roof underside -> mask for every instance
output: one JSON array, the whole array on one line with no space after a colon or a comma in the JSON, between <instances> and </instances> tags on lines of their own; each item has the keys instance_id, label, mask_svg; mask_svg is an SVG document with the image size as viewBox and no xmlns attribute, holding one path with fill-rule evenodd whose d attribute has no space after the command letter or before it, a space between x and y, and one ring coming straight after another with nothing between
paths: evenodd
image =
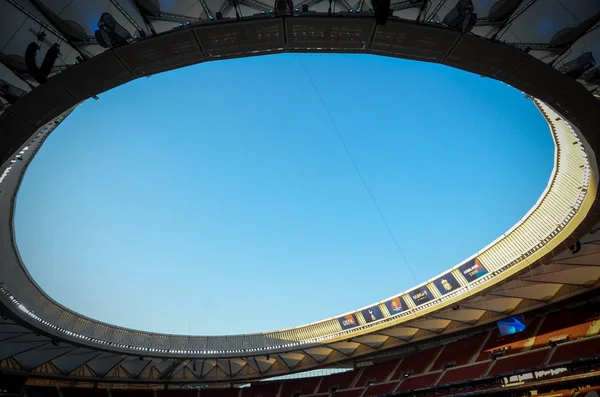
<instances>
[{"instance_id":1,"label":"roof underside","mask_svg":"<svg viewBox=\"0 0 600 397\"><path fill-rule=\"evenodd\" d=\"M600 278L600 234L588 234L582 241L581 250L573 254L568 250L541 264L536 264L482 293L471 296L462 302L457 310L447 308L348 340L336 341L287 352L230 358L156 358L92 348L67 341L57 342L12 315L0 320L0 369L25 373L87 379L184 382L257 379L341 363L362 356L448 334L487 324L511 314L522 313L598 287ZM96 42L95 33L101 13L109 12L132 36L150 36L180 28L180 24L207 20L219 12L226 18L236 16L235 2L219 0L138 1L128 0L0 0L0 93L3 110L8 109L15 100L38 85L25 64L25 48L42 32L46 33L36 59L39 65L52 44L59 43L60 55L51 75L82 59L90 59L106 50ZM527 51L533 56L568 72L578 63L569 63L579 58L588 62L584 73L574 77L589 90L597 90L600 83L595 59L600 59L600 2L585 0L472 0L477 19L471 33L486 38L503 41ZM413 21L436 24L441 23L457 5L458 0L406 1L392 2L395 17ZM256 0L240 0L237 12L243 17L269 10L275 6ZM350 9L361 8L363 13L368 12L370 2L339 0L334 2L334 12L348 14ZM308 4L310 11L327 12L329 1L304 0L294 5ZM143 75L144 71L135 71L131 74Z\"/></svg>"},{"instance_id":2,"label":"roof underside","mask_svg":"<svg viewBox=\"0 0 600 397\"><path fill-rule=\"evenodd\" d=\"M344 341L287 353L228 359L187 359L155 358L105 352L64 342L56 343L52 338L38 334L8 318L0 319L0 369L29 373L33 375L63 377L74 380L92 379L109 381L176 382L207 382L264 378L280 374L308 370L316 366L341 365L359 356L376 354L391 348L398 354L404 350L412 352L413 342L425 342L433 338L460 332L515 314L526 312L596 288L600 285L600 233L586 235L582 240L582 250L575 254L568 251L558 256L550 263L535 267L489 292L476 297L460 305L458 310L448 309L378 332Z\"/></svg>"},{"instance_id":3,"label":"roof underside","mask_svg":"<svg viewBox=\"0 0 600 397\"><path fill-rule=\"evenodd\" d=\"M61 47L58 59L50 75L77 62L77 58L86 59L102 53L105 49L97 41L95 34L102 13L109 13L132 36L148 36L180 28L180 24L208 21L220 12L224 19L236 17L235 0L48 0L1 0L0 8L0 84L9 84L11 95L20 96L38 84L30 75L25 62L25 49L30 42L37 41L37 35L42 31L45 35L36 58L40 65L49 47L56 43ZM589 89L597 89L600 83L599 68L596 64L600 58L600 2L585 0L472 0L476 22L470 33L483 37L502 41L528 50L534 56L557 67L570 67L568 63L588 53L580 62L590 62L590 67L580 79ZM410 21L441 23L451 16L459 0L391 0L395 17ZM274 9L274 2L263 0L239 0L238 15L247 17ZM371 8L370 0L335 0L332 4L332 13L348 14L350 9L367 13ZM329 7L328 0L296 0L294 6L301 10L303 4L308 6L310 11L327 12ZM2 107L10 106L10 96L0 91Z\"/></svg>"}]
</instances>

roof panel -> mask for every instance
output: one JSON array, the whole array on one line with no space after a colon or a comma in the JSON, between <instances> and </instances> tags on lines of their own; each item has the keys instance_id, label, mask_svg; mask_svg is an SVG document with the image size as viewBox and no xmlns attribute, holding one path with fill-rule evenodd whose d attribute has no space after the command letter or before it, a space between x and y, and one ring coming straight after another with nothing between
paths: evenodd
<instances>
[{"instance_id":1,"label":"roof panel","mask_svg":"<svg viewBox=\"0 0 600 397\"><path fill-rule=\"evenodd\" d=\"M577 26L579 22L563 5L559 0L538 0L528 9L519 16L508 29L516 39L516 43L549 43L554 35L565 28ZM513 42L509 35L503 34L499 38Z\"/></svg>"}]
</instances>

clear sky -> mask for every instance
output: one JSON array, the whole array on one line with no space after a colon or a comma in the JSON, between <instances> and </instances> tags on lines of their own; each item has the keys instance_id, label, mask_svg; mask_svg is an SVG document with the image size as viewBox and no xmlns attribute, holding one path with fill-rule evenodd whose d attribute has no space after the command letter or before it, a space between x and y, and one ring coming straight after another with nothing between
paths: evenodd
<instances>
[{"instance_id":1,"label":"clear sky","mask_svg":"<svg viewBox=\"0 0 600 397\"><path fill-rule=\"evenodd\" d=\"M393 296L461 262L510 228L534 205L547 184L553 165L553 145L547 124L529 99L502 83L440 65L365 55L287 54L207 63L134 81L83 104L49 137L27 171L18 196L15 223L18 248L34 279L57 301L84 315L123 326L165 333L220 334L264 331L304 324L341 314ZM353 165L354 159L406 259L405 263ZM337 132L336 127L352 155L350 159Z\"/></svg>"}]
</instances>

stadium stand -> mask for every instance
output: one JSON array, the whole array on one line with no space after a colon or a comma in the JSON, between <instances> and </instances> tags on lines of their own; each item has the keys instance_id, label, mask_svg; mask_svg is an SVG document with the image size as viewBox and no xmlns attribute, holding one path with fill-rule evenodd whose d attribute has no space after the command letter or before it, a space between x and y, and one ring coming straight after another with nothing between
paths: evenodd
<instances>
[{"instance_id":1,"label":"stadium stand","mask_svg":"<svg viewBox=\"0 0 600 397\"><path fill-rule=\"evenodd\" d=\"M570 339L576 339L588 336L592 323L600 317L597 311L585 306L581 306L568 310L563 310L548 314L545 319L535 339L535 346L544 346L548 344L552 338L566 336Z\"/></svg>"},{"instance_id":2,"label":"stadium stand","mask_svg":"<svg viewBox=\"0 0 600 397\"><path fill-rule=\"evenodd\" d=\"M385 395L391 393L396 390L400 382L392 382L390 383L386 383L368 387L362 397L375 397Z\"/></svg>"},{"instance_id":3,"label":"stadium stand","mask_svg":"<svg viewBox=\"0 0 600 397\"><path fill-rule=\"evenodd\" d=\"M106 389L92 389L94 388L86 389L82 394L82 389L74 388L61 388L60 391L62 393L62 397L81 397L83 393L87 397L106 397L107 393ZM133 397L151 397L148 391L142 390L141 391L135 390L112 390L111 393L113 397L122 397L126 396Z\"/></svg>"},{"instance_id":4,"label":"stadium stand","mask_svg":"<svg viewBox=\"0 0 600 397\"><path fill-rule=\"evenodd\" d=\"M455 366L460 366L469 363L475 354L477 354L481 348L481 346L487 337L487 333L480 333L480 334L446 345L439 356L433 364L432 370L438 370L446 368L447 365L452 363Z\"/></svg>"},{"instance_id":5,"label":"stadium stand","mask_svg":"<svg viewBox=\"0 0 600 397\"><path fill-rule=\"evenodd\" d=\"M490 360L492 351L504 348L508 348L507 354L513 354L521 352L525 349L529 343L532 343L532 339L534 336L537 328L542 320L541 318L534 318L529 323L525 331L516 334L505 336L501 336L499 330L495 329L489 337L477 359L477 361Z\"/></svg>"},{"instance_id":6,"label":"stadium stand","mask_svg":"<svg viewBox=\"0 0 600 397\"><path fill-rule=\"evenodd\" d=\"M58 393L58 388L54 387L32 386L34 387L26 387L26 392L28 396L29 397L60 397Z\"/></svg>"},{"instance_id":7,"label":"stadium stand","mask_svg":"<svg viewBox=\"0 0 600 397\"><path fill-rule=\"evenodd\" d=\"M381 383L387 380L391 376L395 369L398 364L398 361L392 361L364 368L363 372L356 383L356 386L359 387L366 386L367 382L376 383Z\"/></svg>"},{"instance_id":8,"label":"stadium stand","mask_svg":"<svg viewBox=\"0 0 600 397\"><path fill-rule=\"evenodd\" d=\"M308 377L310 378L288 380L284 381L283 384L280 395L280 397L294 397L294 393L309 394L313 394L318 385L318 384L321 379L320 377Z\"/></svg>"},{"instance_id":9,"label":"stadium stand","mask_svg":"<svg viewBox=\"0 0 600 397\"><path fill-rule=\"evenodd\" d=\"M341 390L350 388L356 376L356 371L349 371L324 377L319 388L318 393L325 393L330 392L334 388ZM242 397L247 397L246 395Z\"/></svg>"},{"instance_id":10,"label":"stadium stand","mask_svg":"<svg viewBox=\"0 0 600 397\"><path fill-rule=\"evenodd\" d=\"M436 384L439 377L440 377L441 373L440 371L434 373L430 373L423 375L411 377L408 378L403 381L398 388L397 391L408 391L420 389L432 386Z\"/></svg>"},{"instance_id":11,"label":"stadium stand","mask_svg":"<svg viewBox=\"0 0 600 397\"><path fill-rule=\"evenodd\" d=\"M376 397L393 394L398 395L408 394L422 397L439 397L471 394L479 391L487 393L491 385L501 391L500 378L538 368L551 368L557 365L570 365L572 375L600 373L600 336L598 332L598 314L595 305L586 305L573 310L573 318L563 312L557 311L544 315L539 313L529 323L526 331L506 337L501 337L496 329L488 326L478 333L461 340L439 341L440 345L409 354L402 358L395 358L369 366L331 375L251 383L250 387L222 389L217 388L148 390L112 389L109 394L106 389L76 389L35 386L25 386L27 397L115 397L298 397L302 396L319 397ZM538 392L537 396L556 397L598 397L598 388L575 385L570 389L565 385L557 391ZM492 350L509 346L506 356L490 359ZM553 336L558 336L568 334L573 340L560 343L552 340ZM531 396L528 391L505 396L514 397ZM456 363L452 368L447 366L449 362Z\"/></svg>"},{"instance_id":12,"label":"stadium stand","mask_svg":"<svg viewBox=\"0 0 600 397\"><path fill-rule=\"evenodd\" d=\"M592 386L588 387L585 387L578 390L574 395L574 397L597 397L600 393L600 386Z\"/></svg>"},{"instance_id":13,"label":"stadium stand","mask_svg":"<svg viewBox=\"0 0 600 397\"><path fill-rule=\"evenodd\" d=\"M470 365L448 369L444 374L438 383L439 384L446 384L476 379L484 375L484 373L490 368L492 361L487 361Z\"/></svg>"},{"instance_id":14,"label":"stadium stand","mask_svg":"<svg viewBox=\"0 0 600 397\"><path fill-rule=\"evenodd\" d=\"M276 396L278 393L282 382L260 382L258 383L252 383L251 387L243 388L240 397L267 397Z\"/></svg>"},{"instance_id":15,"label":"stadium stand","mask_svg":"<svg viewBox=\"0 0 600 397\"><path fill-rule=\"evenodd\" d=\"M391 379L402 379L405 373L410 371L412 375L415 375L423 373L429 368L433 361L438 355L443 347L437 347L418 352L404 358L396 370Z\"/></svg>"},{"instance_id":16,"label":"stadium stand","mask_svg":"<svg viewBox=\"0 0 600 397\"><path fill-rule=\"evenodd\" d=\"M564 343L557 346L556 350L550 359L549 364L565 362L571 361L583 357L590 357L596 355L600 355L600 336L592 338Z\"/></svg>"},{"instance_id":17,"label":"stadium stand","mask_svg":"<svg viewBox=\"0 0 600 397\"><path fill-rule=\"evenodd\" d=\"M364 387L359 389L347 390L343 391L335 392L331 394L331 397L360 397L364 391Z\"/></svg>"},{"instance_id":18,"label":"stadium stand","mask_svg":"<svg viewBox=\"0 0 600 397\"><path fill-rule=\"evenodd\" d=\"M200 396L203 397L239 397L240 389L233 388L223 389L213 389L207 388L209 389L200 389ZM188 393L184 396L190 397ZM183 391L184 394L188 391ZM143 396L138 396L141 397Z\"/></svg>"},{"instance_id":19,"label":"stadium stand","mask_svg":"<svg viewBox=\"0 0 600 397\"><path fill-rule=\"evenodd\" d=\"M488 374L491 375L495 375L508 373L520 370L536 368L544 364L550 352L551 348L548 347L520 354L513 355L496 360L492 366Z\"/></svg>"}]
</instances>

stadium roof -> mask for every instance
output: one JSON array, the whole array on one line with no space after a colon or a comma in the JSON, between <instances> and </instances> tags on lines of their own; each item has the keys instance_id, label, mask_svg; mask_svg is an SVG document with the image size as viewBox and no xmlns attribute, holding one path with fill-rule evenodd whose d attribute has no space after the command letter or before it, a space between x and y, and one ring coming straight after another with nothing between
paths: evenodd
<instances>
[{"instance_id":1,"label":"stadium roof","mask_svg":"<svg viewBox=\"0 0 600 397\"><path fill-rule=\"evenodd\" d=\"M592 233L598 220L596 152L600 143L600 104L589 91L597 89L599 76L594 57L599 55L600 3L581 0L564 3L558 0L465 0L403 1L391 4L395 14L383 25L376 25L368 3L349 4L347 0L332 3L315 1L294 4L287 13L276 6L257 1L185 0L174 2L115 0L72 1L4 0L0 4L0 74L4 112L0 116L0 141L2 165L0 208L1 305L5 317L0 326L0 369L53 376L150 381L213 381L261 378L336 364L384 350L490 323L507 315L538 308L598 286L600 277L598 236ZM459 266L396 297L332 319L287 330L259 334L212 337L153 334L104 324L84 317L57 304L36 285L21 262L13 239L12 218L16 192L24 171L44 140L78 103L132 79L200 62L287 51L318 52L362 52L442 63L500 80L531 95L548 121L556 144L555 169L547 189L533 209L512 229ZM57 49L54 67L42 61Z\"/></svg>"}]
</instances>

